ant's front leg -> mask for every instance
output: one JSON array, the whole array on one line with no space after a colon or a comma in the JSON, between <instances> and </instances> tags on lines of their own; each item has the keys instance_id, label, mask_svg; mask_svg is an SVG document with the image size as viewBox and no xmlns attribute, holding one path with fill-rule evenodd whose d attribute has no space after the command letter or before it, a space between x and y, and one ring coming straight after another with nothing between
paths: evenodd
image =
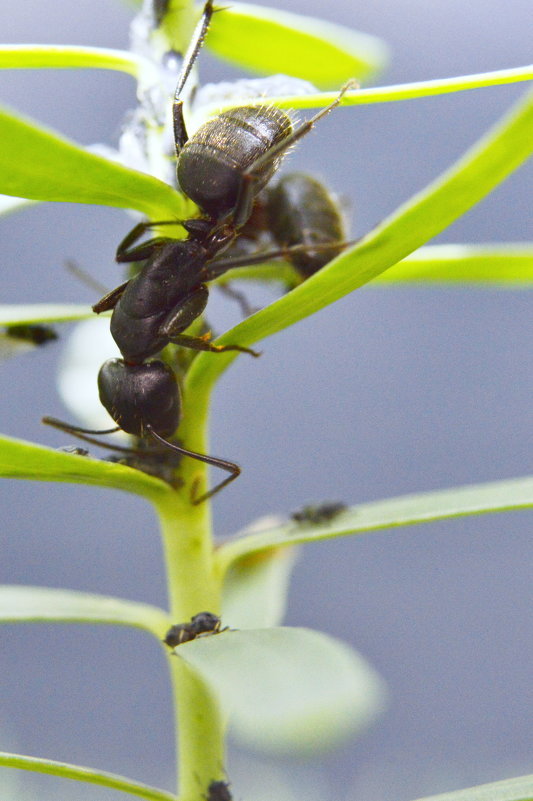
<instances>
[{"instance_id":1,"label":"ant's front leg","mask_svg":"<svg viewBox=\"0 0 533 801\"><path fill-rule=\"evenodd\" d=\"M127 263L144 260L150 258L158 247L171 241L173 239L162 237L156 237L136 247L132 247L146 232L152 228L164 225L180 225L182 221L176 220L163 220L165 221L144 222L138 223L124 238L117 247L115 258L118 263Z\"/></svg>"},{"instance_id":2,"label":"ant's front leg","mask_svg":"<svg viewBox=\"0 0 533 801\"><path fill-rule=\"evenodd\" d=\"M208 298L208 288L203 284L196 289L190 292L172 309L163 322L159 332L174 344L199 351L207 351L216 353L233 350L246 353L256 357L260 354L248 348L235 345L214 345L209 340L209 335L197 337L182 333L204 312Z\"/></svg>"}]
</instances>

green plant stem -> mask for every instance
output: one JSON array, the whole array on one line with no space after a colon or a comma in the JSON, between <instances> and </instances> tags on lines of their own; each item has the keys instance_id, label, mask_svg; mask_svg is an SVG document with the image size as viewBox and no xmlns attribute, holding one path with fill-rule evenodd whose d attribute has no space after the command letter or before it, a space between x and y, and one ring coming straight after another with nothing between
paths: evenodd
<instances>
[{"instance_id":1,"label":"green plant stem","mask_svg":"<svg viewBox=\"0 0 533 801\"><path fill-rule=\"evenodd\" d=\"M205 610L218 613L220 606L220 582L214 572L210 506L207 502L194 507L190 502L190 483L186 482L185 486L157 505L162 533L171 619L176 623L188 621L193 615ZM179 648L169 656L175 709L177 741L177 759L180 801L200 801L212 779L223 778L225 726L218 700L203 681L179 658ZM185 458L182 464L190 468L191 459Z\"/></svg>"}]
</instances>

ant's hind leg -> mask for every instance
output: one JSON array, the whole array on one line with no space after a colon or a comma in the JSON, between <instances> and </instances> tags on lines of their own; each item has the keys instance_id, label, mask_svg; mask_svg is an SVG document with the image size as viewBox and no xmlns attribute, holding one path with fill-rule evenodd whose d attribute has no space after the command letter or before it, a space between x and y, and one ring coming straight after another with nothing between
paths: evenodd
<instances>
[{"instance_id":1,"label":"ant's hind leg","mask_svg":"<svg viewBox=\"0 0 533 801\"><path fill-rule=\"evenodd\" d=\"M183 115L183 102L181 95L186 82L195 63L202 46L207 33L213 12L213 0L207 0L204 6L203 12L194 32L188 49L184 57L183 63L175 92L173 107L174 135L177 157L188 139L188 137Z\"/></svg>"},{"instance_id":2,"label":"ant's hind leg","mask_svg":"<svg viewBox=\"0 0 533 801\"><path fill-rule=\"evenodd\" d=\"M235 463L215 457L199 453L185 449L161 437L149 424L146 428L147 432L157 441L168 448L181 454L227 471L230 475L210 490L199 496L196 495L196 486L194 483L191 495L191 501L192 505L198 505L212 497L240 475L241 471L240 467Z\"/></svg>"}]
</instances>

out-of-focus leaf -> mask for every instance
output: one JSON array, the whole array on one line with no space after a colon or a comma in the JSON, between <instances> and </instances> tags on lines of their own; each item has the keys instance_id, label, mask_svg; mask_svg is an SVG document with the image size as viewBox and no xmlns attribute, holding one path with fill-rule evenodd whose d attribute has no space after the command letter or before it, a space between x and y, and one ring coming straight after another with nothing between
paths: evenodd
<instances>
[{"instance_id":1,"label":"out-of-focus leaf","mask_svg":"<svg viewBox=\"0 0 533 801\"><path fill-rule=\"evenodd\" d=\"M5 585L0 587L0 623L80 623L120 625L141 628L153 634L156 638L161 639L171 624L168 615L161 609L151 605L110 597L74 591L29 586Z\"/></svg>"},{"instance_id":2,"label":"out-of-focus leaf","mask_svg":"<svg viewBox=\"0 0 533 801\"><path fill-rule=\"evenodd\" d=\"M0 752L0 766L20 769L47 774L110 788L155 801L178 801L176 796L165 791L139 783L118 775L95 770L81 766L23 755Z\"/></svg>"},{"instance_id":3,"label":"out-of-focus leaf","mask_svg":"<svg viewBox=\"0 0 533 801\"><path fill-rule=\"evenodd\" d=\"M38 126L35 122L22 119L4 110L0 110L0 193L38 200L83 203L137 209L153 219L180 218L185 208L181 196L171 187L151 176L122 166L117 163L93 154L53 132Z\"/></svg>"},{"instance_id":4,"label":"out-of-focus leaf","mask_svg":"<svg viewBox=\"0 0 533 801\"><path fill-rule=\"evenodd\" d=\"M224 579L222 605L222 617L224 624L240 629L247 628L266 628L280 625L284 618L291 573L297 557L297 548L283 548L262 552L242 559L234 563ZM264 527L270 527L266 518Z\"/></svg>"},{"instance_id":5,"label":"out-of-focus leaf","mask_svg":"<svg viewBox=\"0 0 533 801\"><path fill-rule=\"evenodd\" d=\"M417 801L533 801L533 775L528 775L459 790L420 799Z\"/></svg>"},{"instance_id":6,"label":"out-of-focus leaf","mask_svg":"<svg viewBox=\"0 0 533 801\"><path fill-rule=\"evenodd\" d=\"M347 508L335 516L331 521L319 524L290 522L281 527L231 540L221 546L216 553L220 568L225 569L236 560L244 556L284 545L293 545L378 530L430 522L449 518L522 509L533 507L533 476L405 496L367 503Z\"/></svg>"},{"instance_id":7,"label":"out-of-focus leaf","mask_svg":"<svg viewBox=\"0 0 533 801\"><path fill-rule=\"evenodd\" d=\"M5 44L0 46L0 69L37 68L96 68L120 71L138 77L140 62L144 69L148 69L148 61L129 51L94 47L65 45L31 44Z\"/></svg>"},{"instance_id":8,"label":"out-of-focus leaf","mask_svg":"<svg viewBox=\"0 0 533 801\"><path fill-rule=\"evenodd\" d=\"M282 73L305 79L322 88L337 87L353 76L362 80L384 67L387 60L387 50L385 44L376 37L362 33L319 19L246 3L233 3L216 16L206 41L206 46L220 57L261 74Z\"/></svg>"},{"instance_id":9,"label":"out-of-focus leaf","mask_svg":"<svg viewBox=\"0 0 533 801\"><path fill-rule=\"evenodd\" d=\"M24 324L43 324L74 321L94 317L94 313L89 306L78 304L0 304L0 325L8 327Z\"/></svg>"},{"instance_id":10,"label":"out-of-focus leaf","mask_svg":"<svg viewBox=\"0 0 533 801\"><path fill-rule=\"evenodd\" d=\"M248 746L285 753L289 751L312 753L332 747L342 739L366 726L382 709L384 698L383 683L371 667L352 648L322 633L299 628L273 628L225 632L178 646L175 650L176 655L186 661L219 695L223 706L228 710L231 728Z\"/></svg>"},{"instance_id":11,"label":"out-of-focus leaf","mask_svg":"<svg viewBox=\"0 0 533 801\"><path fill-rule=\"evenodd\" d=\"M525 289L533 286L533 245L527 243L503 244L467 245L453 244L429 246L421 248L377 277L373 286L396 284L444 284L463 285L474 284L491 288Z\"/></svg>"},{"instance_id":12,"label":"out-of-focus leaf","mask_svg":"<svg viewBox=\"0 0 533 801\"><path fill-rule=\"evenodd\" d=\"M140 495L157 504L164 503L173 493L169 486L163 482L136 469L87 456L82 456L55 450L24 441L0 437L0 477L85 484L118 489Z\"/></svg>"},{"instance_id":13,"label":"out-of-focus leaf","mask_svg":"<svg viewBox=\"0 0 533 801\"><path fill-rule=\"evenodd\" d=\"M371 287L406 284L431 285L437 284L452 285L475 285L480 288L515 289L528 289L533 283L533 244L525 243L494 243L474 245L466 244L450 244L427 246L420 248L376 277ZM259 265L230 270L217 280L217 284L226 284L234 280L278 283L288 287L297 286L301 281L295 269L284 261L274 261Z\"/></svg>"}]
</instances>

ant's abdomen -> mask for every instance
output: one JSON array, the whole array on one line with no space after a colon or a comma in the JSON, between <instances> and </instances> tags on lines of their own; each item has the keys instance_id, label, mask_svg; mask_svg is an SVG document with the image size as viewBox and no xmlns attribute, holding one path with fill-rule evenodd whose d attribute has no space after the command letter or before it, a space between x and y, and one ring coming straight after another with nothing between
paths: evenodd
<instances>
[{"instance_id":1,"label":"ant's abdomen","mask_svg":"<svg viewBox=\"0 0 533 801\"><path fill-rule=\"evenodd\" d=\"M208 215L220 219L235 208L245 172L259 157L268 152L273 145L287 137L292 130L291 118L283 111L272 106L243 106L225 112L201 126L185 145L178 160L177 173L178 181L183 192L189 197ZM279 165L281 157L269 160L255 171L254 193L263 188Z\"/></svg>"}]
</instances>

